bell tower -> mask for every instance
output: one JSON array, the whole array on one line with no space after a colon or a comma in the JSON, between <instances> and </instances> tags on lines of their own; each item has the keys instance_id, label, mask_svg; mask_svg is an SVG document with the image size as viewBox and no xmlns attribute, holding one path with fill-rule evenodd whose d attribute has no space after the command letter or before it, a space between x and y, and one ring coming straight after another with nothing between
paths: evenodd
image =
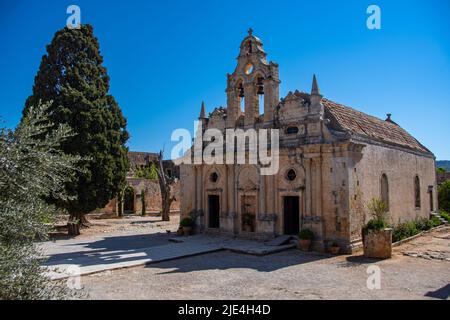
<instances>
[{"instance_id":1,"label":"bell tower","mask_svg":"<svg viewBox=\"0 0 450 320\"><path fill-rule=\"evenodd\" d=\"M253 127L259 115L259 96L264 95L264 122L269 122L273 121L273 111L279 100L279 83L278 64L266 60L267 55L264 50L262 41L253 35L253 31L250 27L248 31L248 36L241 42L239 55L237 58L238 63L233 73L227 75L227 128L234 128L238 119L242 113L241 106L243 103L244 109L244 127Z\"/></svg>"}]
</instances>

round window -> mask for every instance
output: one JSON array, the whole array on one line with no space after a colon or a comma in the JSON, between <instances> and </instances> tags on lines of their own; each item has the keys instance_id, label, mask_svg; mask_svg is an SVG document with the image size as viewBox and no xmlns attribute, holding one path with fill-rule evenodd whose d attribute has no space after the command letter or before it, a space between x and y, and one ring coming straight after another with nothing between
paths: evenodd
<instances>
[{"instance_id":1,"label":"round window","mask_svg":"<svg viewBox=\"0 0 450 320\"><path fill-rule=\"evenodd\" d=\"M245 75L246 73L248 75L252 73L254 68L252 64L250 63L246 65L244 69Z\"/></svg>"},{"instance_id":2,"label":"round window","mask_svg":"<svg viewBox=\"0 0 450 320\"><path fill-rule=\"evenodd\" d=\"M290 181L294 181L296 178L296 174L295 170L291 169L289 170L288 171L286 175L286 178Z\"/></svg>"},{"instance_id":3,"label":"round window","mask_svg":"<svg viewBox=\"0 0 450 320\"><path fill-rule=\"evenodd\" d=\"M218 178L218 174L216 172L212 172L214 173L211 173L210 178L211 182L215 183L216 181L217 183Z\"/></svg>"},{"instance_id":4,"label":"round window","mask_svg":"<svg viewBox=\"0 0 450 320\"><path fill-rule=\"evenodd\" d=\"M298 127L294 127L295 126L291 127L288 127L286 130L286 134L297 134L299 131Z\"/></svg>"}]
</instances>

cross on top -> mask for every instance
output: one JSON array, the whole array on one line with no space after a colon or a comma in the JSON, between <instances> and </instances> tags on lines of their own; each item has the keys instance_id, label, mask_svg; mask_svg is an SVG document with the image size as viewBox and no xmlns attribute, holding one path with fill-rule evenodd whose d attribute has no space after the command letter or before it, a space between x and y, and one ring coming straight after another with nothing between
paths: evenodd
<instances>
[{"instance_id":1,"label":"cross on top","mask_svg":"<svg viewBox=\"0 0 450 320\"><path fill-rule=\"evenodd\" d=\"M248 31L249 36L252 36L253 30L252 28L249 28Z\"/></svg>"}]
</instances>

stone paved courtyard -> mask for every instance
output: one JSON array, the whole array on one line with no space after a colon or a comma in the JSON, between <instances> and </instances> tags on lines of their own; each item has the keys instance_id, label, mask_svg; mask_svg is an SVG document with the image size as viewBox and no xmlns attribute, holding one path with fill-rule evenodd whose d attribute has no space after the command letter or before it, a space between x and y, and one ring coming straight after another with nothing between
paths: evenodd
<instances>
[{"instance_id":1,"label":"stone paved courtyard","mask_svg":"<svg viewBox=\"0 0 450 320\"><path fill-rule=\"evenodd\" d=\"M90 299L437 299L449 299L450 291L450 262L444 259L420 257L408 254L412 251L424 253L437 251L447 256L450 251L450 226L428 234L395 248L392 259L383 261L363 259L360 254L334 257L311 253L302 253L295 249L260 257L224 251L158 263L147 266L103 272L82 277L82 284ZM367 277L367 267L373 264L380 266L382 274L380 290L369 290L366 285Z\"/></svg>"}]
</instances>

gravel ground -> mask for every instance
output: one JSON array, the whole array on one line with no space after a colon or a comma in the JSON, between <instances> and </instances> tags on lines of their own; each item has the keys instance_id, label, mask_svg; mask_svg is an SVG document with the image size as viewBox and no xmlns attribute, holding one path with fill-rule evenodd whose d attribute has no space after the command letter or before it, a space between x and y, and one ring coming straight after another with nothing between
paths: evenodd
<instances>
[{"instance_id":1,"label":"gravel ground","mask_svg":"<svg viewBox=\"0 0 450 320\"><path fill-rule=\"evenodd\" d=\"M77 240L87 240L97 238L103 236L133 235L137 234L154 233L169 230L176 233L179 223L180 217L179 212L174 212L170 214L170 221L162 221L160 216L150 215L143 216L137 215L125 215L120 218L99 214L90 214L86 216L90 224L89 228L82 228L79 236L70 238L65 230L51 234L51 240L65 240L70 239ZM67 219L62 219L60 223L62 226L66 224Z\"/></svg>"},{"instance_id":2,"label":"gravel ground","mask_svg":"<svg viewBox=\"0 0 450 320\"><path fill-rule=\"evenodd\" d=\"M116 270L82 277L82 284L91 299L432 299L430 296L448 299L450 294L450 261L436 259L429 259L405 255L413 249L423 252L430 250L448 252L450 244L450 227L426 235L394 249L393 259L382 261L365 259L358 255L333 257L311 253L303 253L295 249L267 256L260 257L240 254L225 251L159 263L144 267ZM371 290L367 288L367 267L374 264L381 268L381 290Z\"/></svg>"}]
</instances>

